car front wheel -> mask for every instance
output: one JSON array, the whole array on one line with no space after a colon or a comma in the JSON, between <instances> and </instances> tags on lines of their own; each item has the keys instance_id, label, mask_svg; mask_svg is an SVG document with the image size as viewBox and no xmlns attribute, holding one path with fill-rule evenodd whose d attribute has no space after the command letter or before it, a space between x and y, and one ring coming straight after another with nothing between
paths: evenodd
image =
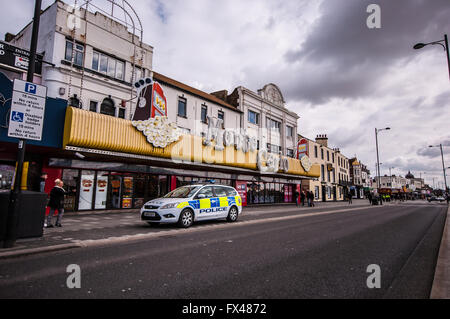
<instances>
[{"instance_id":1,"label":"car front wheel","mask_svg":"<svg viewBox=\"0 0 450 319\"><path fill-rule=\"evenodd\" d=\"M191 226L192 226L194 219L194 215L192 211L188 209L183 211L182 211L180 215L179 221L178 223L180 227L184 228L188 228Z\"/></svg>"}]
</instances>

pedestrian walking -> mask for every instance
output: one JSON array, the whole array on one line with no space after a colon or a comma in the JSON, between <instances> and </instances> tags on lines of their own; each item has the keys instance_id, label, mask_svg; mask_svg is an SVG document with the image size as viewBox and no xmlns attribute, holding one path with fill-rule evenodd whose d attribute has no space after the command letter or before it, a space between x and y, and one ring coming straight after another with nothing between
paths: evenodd
<instances>
[{"instance_id":1,"label":"pedestrian walking","mask_svg":"<svg viewBox=\"0 0 450 319\"><path fill-rule=\"evenodd\" d=\"M58 227L62 227L61 223L64 212L64 196L66 195L66 191L63 188L63 182L59 179L55 179L55 185L50 193L50 199L48 205L50 209L49 215L47 217L46 228L53 228L52 222L52 218L56 210L58 211L57 219L55 226Z\"/></svg>"},{"instance_id":2,"label":"pedestrian walking","mask_svg":"<svg viewBox=\"0 0 450 319\"><path fill-rule=\"evenodd\" d=\"M350 192L348 195L348 203L349 205L352 204L352 195Z\"/></svg>"},{"instance_id":3,"label":"pedestrian walking","mask_svg":"<svg viewBox=\"0 0 450 319\"><path fill-rule=\"evenodd\" d=\"M312 191L308 191L307 194L308 202L308 206L311 207L315 207L314 200L314 193Z\"/></svg>"},{"instance_id":4,"label":"pedestrian walking","mask_svg":"<svg viewBox=\"0 0 450 319\"><path fill-rule=\"evenodd\" d=\"M373 198L371 193L368 193L367 197L369 201L370 204L372 204L372 200Z\"/></svg>"},{"instance_id":5,"label":"pedestrian walking","mask_svg":"<svg viewBox=\"0 0 450 319\"><path fill-rule=\"evenodd\" d=\"M295 190L294 195L296 205L298 208L298 204L299 192L298 194L297 190Z\"/></svg>"},{"instance_id":6,"label":"pedestrian walking","mask_svg":"<svg viewBox=\"0 0 450 319\"><path fill-rule=\"evenodd\" d=\"M305 190L302 190L301 194L300 194L302 206L305 206L305 201L306 197Z\"/></svg>"}]
</instances>

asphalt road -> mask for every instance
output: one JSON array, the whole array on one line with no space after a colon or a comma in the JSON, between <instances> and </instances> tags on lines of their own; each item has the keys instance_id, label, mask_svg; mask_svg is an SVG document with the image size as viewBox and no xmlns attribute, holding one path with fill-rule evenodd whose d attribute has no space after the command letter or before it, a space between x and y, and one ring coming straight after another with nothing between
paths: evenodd
<instances>
[{"instance_id":1,"label":"asphalt road","mask_svg":"<svg viewBox=\"0 0 450 319\"><path fill-rule=\"evenodd\" d=\"M225 223L219 222L194 228L187 231L183 230L144 240L96 247L90 247L0 261L0 298L218 298L222 299L255 298L429 298L447 206L441 205L404 205L360 208L346 212L336 212L328 214L298 216L290 219L256 218L247 217L245 222L229 224L225 227L214 227ZM65 271L69 264L78 264L81 270L81 289L68 289L66 283L69 274ZM373 264L379 265L381 272L381 288L369 289L366 282L369 275L367 267Z\"/></svg>"}]
</instances>

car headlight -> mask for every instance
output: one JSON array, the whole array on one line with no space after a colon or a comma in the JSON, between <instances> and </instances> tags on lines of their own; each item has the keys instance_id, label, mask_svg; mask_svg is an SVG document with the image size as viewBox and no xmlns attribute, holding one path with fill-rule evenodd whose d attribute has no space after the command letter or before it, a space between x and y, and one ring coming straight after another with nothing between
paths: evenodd
<instances>
[{"instance_id":1,"label":"car headlight","mask_svg":"<svg viewBox=\"0 0 450 319\"><path fill-rule=\"evenodd\" d=\"M161 206L160 209L168 209L178 207L176 206L180 203L176 202L178 203L172 203Z\"/></svg>"}]
</instances>

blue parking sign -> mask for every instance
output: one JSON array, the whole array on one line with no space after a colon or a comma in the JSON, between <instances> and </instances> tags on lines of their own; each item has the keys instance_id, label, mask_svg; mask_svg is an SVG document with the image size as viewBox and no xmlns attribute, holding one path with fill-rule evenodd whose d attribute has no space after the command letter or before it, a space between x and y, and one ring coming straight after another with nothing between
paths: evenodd
<instances>
[{"instance_id":1,"label":"blue parking sign","mask_svg":"<svg viewBox=\"0 0 450 319\"><path fill-rule=\"evenodd\" d=\"M26 83L25 86L25 92L32 94L36 94L37 86L34 84L30 83Z\"/></svg>"}]
</instances>

